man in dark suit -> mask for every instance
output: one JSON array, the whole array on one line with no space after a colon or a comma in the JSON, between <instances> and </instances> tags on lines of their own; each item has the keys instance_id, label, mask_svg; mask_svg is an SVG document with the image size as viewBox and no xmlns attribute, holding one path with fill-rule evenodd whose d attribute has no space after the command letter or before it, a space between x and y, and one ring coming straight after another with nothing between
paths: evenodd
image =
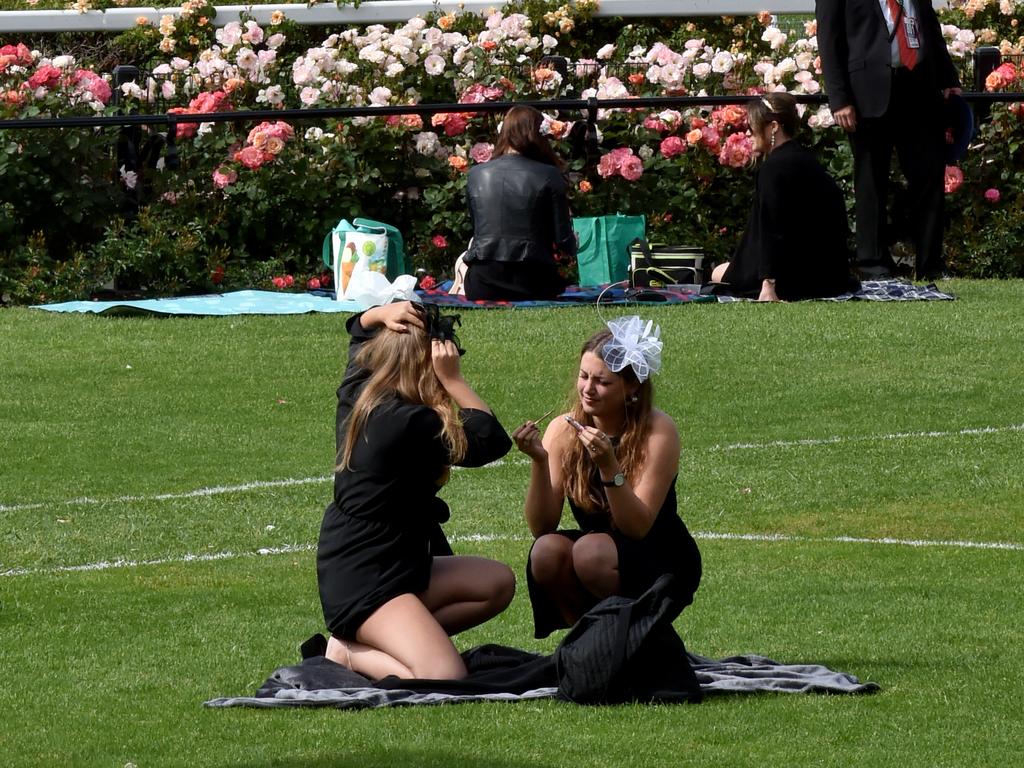
<instances>
[{"instance_id":1,"label":"man in dark suit","mask_svg":"<svg viewBox=\"0 0 1024 768\"><path fill-rule=\"evenodd\" d=\"M946 47L931 0L816 0L817 39L830 105L836 123L849 133L854 156L854 177L858 268L864 277L887 277L895 267L887 248L886 215L891 158L894 147L908 185L908 199L918 278L940 278L946 268L942 250L945 152L945 99L952 93L960 93L959 78Z\"/></svg>"}]
</instances>

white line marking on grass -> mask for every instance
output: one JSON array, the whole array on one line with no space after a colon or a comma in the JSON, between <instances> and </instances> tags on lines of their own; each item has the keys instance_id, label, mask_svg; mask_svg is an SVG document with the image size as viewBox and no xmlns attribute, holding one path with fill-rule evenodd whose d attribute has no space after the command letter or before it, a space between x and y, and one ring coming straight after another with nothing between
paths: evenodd
<instances>
[{"instance_id":1,"label":"white line marking on grass","mask_svg":"<svg viewBox=\"0 0 1024 768\"><path fill-rule=\"evenodd\" d=\"M147 495L128 495L105 498L80 497L73 499L53 502L10 504L0 504L0 513L50 508L62 506L91 506L111 503L144 502L207 497L224 494L241 493L259 489L327 483L334 478L329 475L324 476L250 482L237 485L207 487L189 491ZM834 444L921 438L935 438L992 434L1024 431L1024 423L999 427L968 428L952 431L907 432L864 436L837 436L786 441L782 440L763 443L741 443L712 446L705 450L712 453L741 450L753 450L830 445ZM500 459L484 466L489 468L508 464L522 466L531 463L528 458L506 460Z\"/></svg>"},{"instance_id":2,"label":"white line marking on grass","mask_svg":"<svg viewBox=\"0 0 1024 768\"><path fill-rule=\"evenodd\" d=\"M894 545L912 547L946 547L950 548L1024 551L1024 544L1009 542L978 542L966 540L944 540L900 539L892 537L877 538L846 536L824 537L812 537L783 534L745 534L706 532L693 532L694 537L700 539L717 540L768 542L844 543Z\"/></svg>"},{"instance_id":3,"label":"white line marking on grass","mask_svg":"<svg viewBox=\"0 0 1024 768\"><path fill-rule=\"evenodd\" d=\"M320 477L294 478L266 481L256 481L230 486L218 486L201 488L190 491L165 493L152 495L128 495L105 498L82 497L49 503L36 503L0 505L0 512L10 512L62 506L85 506L115 503L158 501L206 497L224 494L245 492L258 489L284 487L323 483L333 480L331 475Z\"/></svg>"},{"instance_id":4,"label":"white line marking on grass","mask_svg":"<svg viewBox=\"0 0 1024 768\"><path fill-rule=\"evenodd\" d=\"M0 577L63 574L170 564L212 562L250 557L313 552L316 548L314 544L273 546L246 552L223 551L215 553L193 554L141 560L121 559L76 565L41 568L13 568L0 571ZM744 541L766 543L836 543L903 546L919 548L924 547L936 547L1014 551L1024 551L1024 544L1008 542L981 542L954 540L899 539L890 537L876 538L844 536L828 537L812 537L783 534L751 534L708 532L700 531L693 534L695 538L705 540ZM450 537L451 542L525 542L531 539L525 535L483 534L470 534Z\"/></svg>"},{"instance_id":5,"label":"white line marking on grass","mask_svg":"<svg viewBox=\"0 0 1024 768\"><path fill-rule=\"evenodd\" d=\"M0 504L0 513L49 508L61 506L90 506L113 503L141 502L175 500L215 496L223 494L242 493L253 490L326 483L333 481L333 474L316 477L294 478L266 481L254 481L237 485L207 487L188 491L146 495L127 495L104 498L83 497L47 503ZM509 463L525 465L529 463L529 458L512 462L501 459L486 465L485 468L500 466ZM453 466L453 470L460 471L467 468Z\"/></svg>"},{"instance_id":6,"label":"white line marking on grass","mask_svg":"<svg viewBox=\"0 0 1024 768\"><path fill-rule=\"evenodd\" d=\"M710 452L742 450L815 446L857 442L884 441L917 438L935 438L993 434L1007 432L1024 431L1024 424L1016 424L1000 427L968 428L952 431L907 432L865 436L835 436L824 438L793 440L789 441L781 440L762 443L739 443L727 445L716 445L709 448Z\"/></svg>"}]
</instances>

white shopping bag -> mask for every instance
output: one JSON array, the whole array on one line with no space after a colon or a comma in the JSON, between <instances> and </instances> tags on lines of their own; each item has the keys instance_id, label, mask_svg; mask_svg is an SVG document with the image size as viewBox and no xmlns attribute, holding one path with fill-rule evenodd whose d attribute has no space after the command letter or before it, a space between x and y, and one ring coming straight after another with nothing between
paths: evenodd
<instances>
[{"instance_id":1,"label":"white shopping bag","mask_svg":"<svg viewBox=\"0 0 1024 768\"><path fill-rule=\"evenodd\" d=\"M341 232L337 231L331 232L331 243L335 286L337 300L349 299L347 291L351 280L357 273L369 271L385 275L387 267L388 240L386 230L382 229L377 230L366 227Z\"/></svg>"}]
</instances>

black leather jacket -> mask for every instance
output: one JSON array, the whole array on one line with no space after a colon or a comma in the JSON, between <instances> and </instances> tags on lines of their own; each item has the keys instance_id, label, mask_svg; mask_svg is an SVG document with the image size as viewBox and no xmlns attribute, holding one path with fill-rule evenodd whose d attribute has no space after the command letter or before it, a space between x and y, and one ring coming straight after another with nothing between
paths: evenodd
<instances>
[{"instance_id":1,"label":"black leather jacket","mask_svg":"<svg viewBox=\"0 0 1024 768\"><path fill-rule=\"evenodd\" d=\"M575 255L577 246L569 212L565 180L557 168L514 154L508 154L473 167L469 173L466 191L474 231L473 239L465 259L467 263L486 261L518 262L522 260L552 262L554 249L570 256Z\"/></svg>"}]
</instances>

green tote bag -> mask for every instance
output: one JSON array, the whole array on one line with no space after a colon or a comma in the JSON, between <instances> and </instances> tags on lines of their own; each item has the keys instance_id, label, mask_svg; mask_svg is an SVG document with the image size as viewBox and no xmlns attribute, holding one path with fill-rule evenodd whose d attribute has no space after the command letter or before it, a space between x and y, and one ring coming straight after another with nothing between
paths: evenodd
<instances>
[{"instance_id":1,"label":"green tote bag","mask_svg":"<svg viewBox=\"0 0 1024 768\"><path fill-rule=\"evenodd\" d=\"M573 219L573 226L578 238L578 252L579 286L594 286L627 280L630 260L629 247L635 238L645 238L645 217L641 215L618 214L595 217L581 217Z\"/></svg>"}]
</instances>

